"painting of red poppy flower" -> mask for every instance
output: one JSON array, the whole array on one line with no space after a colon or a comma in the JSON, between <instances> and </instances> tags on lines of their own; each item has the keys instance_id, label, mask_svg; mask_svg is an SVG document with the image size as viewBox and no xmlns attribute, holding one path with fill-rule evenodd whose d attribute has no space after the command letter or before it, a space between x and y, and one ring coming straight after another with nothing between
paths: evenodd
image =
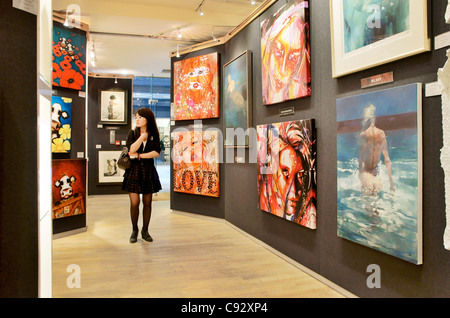
<instances>
[{"instance_id":1,"label":"painting of red poppy flower","mask_svg":"<svg viewBox=\"0 0 450 318\"><path fill-rule=\"evenodd\" d=\"M65 27L61 24L54 22L53 33L53 44L52 48L53 54L53 72L52 85L55 87L62 87L76 90L85 91L86 75L86 54L87 40L86 33L80 30Z\"/></svg>"}]
</instances>

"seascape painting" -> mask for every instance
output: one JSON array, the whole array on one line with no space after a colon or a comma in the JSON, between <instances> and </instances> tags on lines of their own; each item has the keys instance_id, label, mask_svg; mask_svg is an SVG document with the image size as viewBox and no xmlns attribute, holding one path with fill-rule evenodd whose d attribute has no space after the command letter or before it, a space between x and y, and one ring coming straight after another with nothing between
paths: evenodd
<instances>
[{"instance_id":1,"label":"seascape painting","mask_svg":"<svg viewBox=\"0 0 450 318\"><path fill-rule=\"evenodd\" d=\"M261 210L311 229L316 229L316 144L315 123L314 119L308 119L257 126L257 137L258 197L258 205Z\"/></svg>"},{"instance_id":2,"label":"seascape painting","mask_svg":"<svg viewBox=\"0 0 450 318\"><path fill-rule=\"evenodd\" d=\"M421 108L422 84L411 84L405 86L339 99L337 101L337 206L338 236L372 248L416 264L422 264L422 151Z\"/></svg>"}]
</instances>

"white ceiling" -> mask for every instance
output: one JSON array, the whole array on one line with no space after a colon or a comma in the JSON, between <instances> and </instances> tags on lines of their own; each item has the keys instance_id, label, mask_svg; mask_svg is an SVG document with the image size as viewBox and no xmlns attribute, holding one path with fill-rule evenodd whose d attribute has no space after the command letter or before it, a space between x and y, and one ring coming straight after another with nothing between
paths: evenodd
<instances>
[{"instance_id":1,"label":"white ceiling","mask_svg":"<svg viewBox=\"0 0 450 318\"><path fill-rule=\"evenodd\" d=\"M212 40L214 36L218 38L223 36L243 21L261 4L260 0L253 6L250 0L84 0L52 0L53 10L57 12L65 12L67 7L72 4L78 5L81 12L81 21L89 25L91 40L94 44L96 56L96 66L89 65L89 71L94 73L121 74L140 76L169 77L170 73L163 72L170 69L170 53L194 44ZM199 4L204 14L200 15ZM178 33L182 35L181 39L177 37Z\"/></svg>"}]
</instances>

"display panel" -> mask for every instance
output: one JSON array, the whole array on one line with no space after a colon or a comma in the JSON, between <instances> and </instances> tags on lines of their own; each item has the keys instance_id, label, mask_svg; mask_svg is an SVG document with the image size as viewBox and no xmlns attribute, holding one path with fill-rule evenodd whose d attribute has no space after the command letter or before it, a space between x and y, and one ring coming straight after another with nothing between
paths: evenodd
<instances>
[{"instance_id":1,"label":"display panel","mask_svg":"<svg viewBox=\"0 0 450 318\"><path fill-rule=\"evenodd\" d=\"M262 97L264 106L311 95L310 45L309 34L309 16L308 1L296 0L292 0L288 2L272 16L261 22Z\"/></svg>"},{"instance_id":2,"label":"display panel","mask_svg":"<svg viewBox=\"0 0 450 318\"><path fill-rule=\"evenodd\" d=\"M62 87L81 91L85 91L86 77L86 46L87 40L86 33L78 29L65 27L58 23L54 22L53 29L53 60L52 67L53 71L52 80L52 85L55 87Z\"/></svg>"},{"instance_id":3,"label":"display panel","mask_svg":"<svg viewBox=\"0 0 450 318\"><path fill-rule=\"evenodd\" d=\"M338 236L342 237L417 264L422 263L422 145L421 122L421 101L422 93L421 84L413 84L391 89L344 98L337 100L337 176Z\"/></svg>"},{"instance_id":4,"label":"display panel","mask_svg":"<svg viewBox=\"0 0 450 318\"><path fill-rule=\"evenodd\" d=\"M53 189L52 193L53 203L53 219L63 218L86 213L86 159L65 159L63 160L53 160L52 167L52 179Z\"/></svg>"},{"instance_id":5,"label":"display panel","mask_svg":"<svg viewBox=\"0 0 450 318\"><path fill-rule=\"evenodd\" d=\"M251 125L252 105L252 99L251 64L251 51L246 51L233 60L224 65L224 113L225 135L225 147L247 147L249 144L249 136L245 133Z\"/></svg>"},{"instance_id":6,"label":"display panel","mask_svg":"<svg viewBox=\"0 0 450 318\"><path fill-rule=\"evenodd\" d=\"M56 96L52 96L52 123L51 127L52 133L52 143L51 145L52 149L52 153L69 153L71 149L72 113L72 99L70 98Z\"/></svg>"},{"instance_id":7,"label":"display panel","mask_svg":"<svg viewBox=\"0 0 450 318\"><path fill-rule=\"evenodd\" d=\"M345 0L330 0L331 18L331 34L333 77L338 77L386 63L430 50L430 41L428 37L427 16L427 0L402 0L390 1L388 6L384 0L361 1Z\"/></svg>"},{"instance_id":8,"label":"display panel","mask_svg":"<svg viewBox=\"0 0 450 318\"><path fill-rule=\"evenodd\" d=\"M211 118L215 118L219 117L219 74L218 53L213 53L178 61L174 63L174 108L175 106L174 117L175 120L190 120Z\"/></svg>"},{"instance_id":9,"label":"display panel","mask_svg":"<svg viewBox=\"0 0 450 318\"><path fill-rule=\"evenodd\" d=\"M314 119L308 119L257 126L257 145L258 153L257 157L258 177L258 200L259 208L264 211L312 229L316 229L316 144L315 123Z\"/></svg>"},{"instance_id":10,"label":"display panel","mask_svg":"<svg viewBox=\"0 0 450 318\"><path fill-rule=\"evenodd\" d=\"M219 197L219 148L218 131L214 130L208 130L204 131L173 131L173 148L172 152L173 166L173 183L174 191L215 197Z\"/></svg>"}]
</instances>

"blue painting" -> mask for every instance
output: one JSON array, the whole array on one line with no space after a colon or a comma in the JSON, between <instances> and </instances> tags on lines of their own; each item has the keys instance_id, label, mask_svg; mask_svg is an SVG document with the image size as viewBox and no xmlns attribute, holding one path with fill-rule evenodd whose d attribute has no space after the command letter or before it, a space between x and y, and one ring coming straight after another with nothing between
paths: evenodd
<instances>
[{"instance_id":1,"label":"blue painting","mask_svg":"<svg viewBox=\"0 0 450 318\"><path fill-rule=\"evenodd\" d=\"M421 84L413 84L345 98L337 99L337 204L338 236L417 264L422 264L422 200L422 172L421 103L422 89Z\"/></svg>"},{"instance_id":2,"label":"blue painting","mask_svg":"<svg viewBox=\"0 0 450 318\"><path fill-rule=\"evenodd\" d=\"M85 32L83 32L74 28L65 27L55 22L53 27L52 56L52 85L55 87L61 87L81 91L85 91L86 85L86 48L87 38Z\"/></svg>"},{"instance_id":3,"label":"blue painting","mask_svg":"<svg viewBox=\"0 0 450 318\"><path fill-rule=\"evenodd\" d=\"M56 96L52 96L52 153L69 153L71 149L71 135L72 113L72 99L70 98Z\"/></svg>"},{"instance_id":4,"label":"blue painting","mask_svg":"<svg viewBox=\"0 0 450 318\"><path fill-rule=\"evenodd\" d=\"M345 54L352 51L379 41L400 33L409 30L410 5L409 1L403 0L343 0L344 27L345 47Z\"/></svg>"},{"instance_id":5,"label":"blue painting","mask_svg":"<svg viewBox=\"0 0 450 318\"><path fill-rule=\"evenodd\" d=\"M238 129L242 129L241 132L246 132L250 125L251 114L250 111L252 106L248 104L251 100L249 87L251 87L250 82L249 63L252 52L246 51L238 57L224 66L224 118L226 131L225 146L248 146L248 135L243 133L239 133ZM233 133L227 128L233 128Z\"/></svg>"}]
</instances>

